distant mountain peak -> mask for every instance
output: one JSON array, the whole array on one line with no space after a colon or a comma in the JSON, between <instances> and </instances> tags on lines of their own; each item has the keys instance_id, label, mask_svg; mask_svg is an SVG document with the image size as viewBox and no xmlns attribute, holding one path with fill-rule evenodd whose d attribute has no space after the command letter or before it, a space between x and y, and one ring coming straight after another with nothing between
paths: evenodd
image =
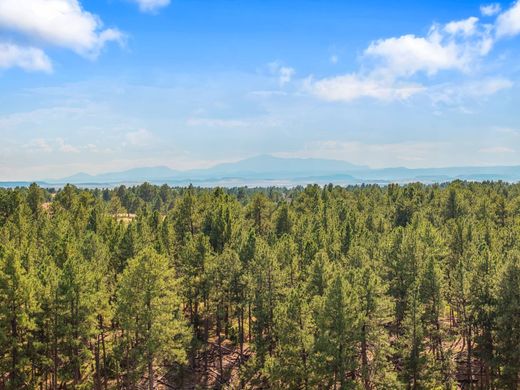
<instances>
[{"instance_id":1,"label":"distant mountain peak","mask_svg":"<svg viewBox=\"0 0 520 390\"><path fill-rule=\"evenodd\" d=\"M210 168L181 171L174 170L166 166L139 167L117 172L111 172L94 175L81 172L69 177L57 180L46 181L50 184L88 184L93 185L138 184L146 181L156 184L184 185L188 184L233 186L238 185L289 185L311 183L330 183L343 184L376 183L384 184L391 182L403 183L417 181L428 183L449 181L457 178L476 181L491 180L520 181L520 167L465 167L423 168L415 169L400 167L373 169L366 166L357 165L341 160L324 159L308 157L283 157L267 154L262 154L234 162L218 164Z\"/></svg>"}]
</instances>

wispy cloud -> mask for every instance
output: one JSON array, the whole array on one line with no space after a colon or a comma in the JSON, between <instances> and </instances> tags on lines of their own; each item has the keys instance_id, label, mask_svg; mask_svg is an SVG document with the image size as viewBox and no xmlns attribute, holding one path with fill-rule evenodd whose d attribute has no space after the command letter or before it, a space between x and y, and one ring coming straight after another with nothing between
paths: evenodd
<instances>
[{"instance_id":1,"label":"wispy cloud","mask_svg":"<svg viewBox=\"0 0 520 390\"><path fill-rule=\"evenodd\" d=\"M62 138L56 138L56 142L58 146L58 150L61 152L66 153L78 153L80 152L79 148L76 147L70 144L66 143L64 139Z\"/></svg>"},{"instance_id":2,"label":"wispy cloud","mask_svg":"<svg viewBox=\"0 0 520 390\"><path fill-rule=\"evenodd\" d=\"M8 130L12 131L19 126L25 124L34 124L39 125L51 122L50 121L64 118L77 119L81 116L91 112L92 107L80 107L57 106L55 107L41 108L28 111L17 112L1 116L0 117L0 130Z\"/></svg>"},{"instance_id":3,"label":"wispy cloud","mask_svg":"<svg viewBox=\"0 0 520 390\"><path fill-rule=\"evenodd\" d=\"M503 77L492 77L468 82L439 84L431 87L426 91L434 104L442 103L445 104L461 104L465 99L470 98L475 99L493 95L501 91L512 88L514 85L513 81Z\"/></svg>"},{"instance_id":4,"label":"wispy cloud","mask_svg":"<svg viewBox=\"0 0 520 390\"><path fill-rule=\"evenodd\" d=\"M497 14L501 11L501 5L498 3L490 3L492 4L482 5L480 8L481 14L484 16L493 16Z\"/></svg>"},{"instance_id":5,"label":"wispy cloud","mask_svg":"<svg viewBox=\"0 0 520 390\"><path fill-rule=\"evenodd\" d=\"M279 86L283 86L291 81L295 73L294 69L290 67L282 65L280 61L274 61L270 63L269 62L268 67L270 73L278 77Z\"/></svg>"},{"instance_id":6,"label":"wispy cloud","mask_svg":"<svg viewBox=\"0 0 520 390\"><path fill-rule=\"evenodd\" d=\"M520 136L520 129L513 128L509 127L504 127L498 126L494 128L495 132L502 134L513 136Z\"/></svg>"},{"instance_id":7,"label":"wispy cloud","mask_svg":"<svg viewBox=\"0 0 520 390\"><path fill-rule=\"evenodd\" d=\"M272 118L267 117L263 117L240 119L226 119L218 118L196 117L187 118L186 125L190 127L199 127L231 129L236 128L249 128L258 127L263 128L280 126L280 122Z\"/></svg>"},{"instance_id":8,"label":"wispy cloud","mask_svg":"<svg viewBox=\"0 0 520 390\"><path fill-rule=\"evenodd\" d=\"M278 153L277 156L284 157L321 158L343 160L353 163L365 165L369 165L372 167L388 167L397 164L409 166L422 166L430 164L437 159L432 157L441 154L440 152L449 145L439 142L406 142L384 143L368 143L357 141L344 141L326 140L324 141L314 141L307 144L304 149L288 153Z\"/></svg>"},{"instance_id":9,"label":"wispy cloud","mask_svg":"<svg viewBox=\"0 0 520 390\"><path fill-rule=\"evenodd\" d=\"M479 151L483 153L498 154L509 153L513 153L516 151L515 150L509 147L501 146L495 146L493 147L481 148Z\"/></svg>"},{"instance_id":10,"label":"wispy cloud","mask_svg":"<svg viewBox=\"0 0 520 390\"><path fill-rule=\"evenodd\" d=\"M319 98L330 101L351 101L363 97L373 98L386 101L395 100L404 100L422 91L424 87L418 84L410 83L399 83L392 79L384 78L373 75L363 76L356 74L349 74L340 76L318 80L314 82L311 78L306 81L306 88Z\"/></svg>"},{"instance_id":11,"label":"wispy cloud","mask_svg":"<svg viewBox=\"0 0 520 390\"><path fill-rule=\"evenodd\" d=\"M153 142L155 138L152 132L144 128L142 128L135 131L132 131L125 134L125 141L129 144L133 146L145 146L149 145Z\"/></svg>"},{"instance_id":12,"label":"wispy cloud","mask_svg":"<svg viewBox=\"0 0 520 390\"><path fill-rule=\"evenodd\" d=\"M41 71L49 73L52 72L53 67L50 59L41 49L33 47L25 47L10 43L4 43L0 42L0 68L7 68L18 67L27 71Z\"/></svg>"},{"instance_id":13,"label":"wispy cloud","mask_svg":"<svg viewBox=\"0 0 520 390\"><path fill-rule=\"evenodd\" d=\"M30 152L40 152L49 153L53 151L53 148L47 140L42 138L36 138L31 140L27 143L22 146L22 147Z\"/></svg>"},{"instance_id":14,"label":"wispy cloud","mask_svg":"<svg viewBox=\"0 0 520 390\"><path fill-rule=\"evenodd\" d=\"M167 6L170 4L170 0L130 0L136 3L137 3L141 12L153 13L158 11L158 10Z\"/></svg>"},{"instance_id":15,"label":"wispy cloud","mask_svg":"<svg viewBox=\"0 0 520 390\"><path fill-rule=\"evenodd\" d=\"M229 119L207 118L199 118L193 117L195 118L188 118L186 124L191 127L199 127L197 126L206 127L231 128L243 127L247 127L249 125L246 121L234 119Z\"/></svg>"}]
</instances>

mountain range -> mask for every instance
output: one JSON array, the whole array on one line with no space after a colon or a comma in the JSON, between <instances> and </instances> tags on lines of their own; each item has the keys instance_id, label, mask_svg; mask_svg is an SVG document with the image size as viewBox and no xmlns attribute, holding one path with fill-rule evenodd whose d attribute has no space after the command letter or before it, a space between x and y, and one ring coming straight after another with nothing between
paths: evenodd
<instances>
[{"instance_id":1,"label":"mountain range","mask_svg":"<svg viewBox=\"0 0 520 390\"><path fill-rule=\"evenodd\" d=\"M58 186L68 183L80 186L113 186L121 184L138 184L146 181L153 184L186 185L190 183L200 186L239 186L243 185L254 186L291 186L312 183L322 184L333 183L343 185L368 183L387 184L392 182L399 183L415 182L432 183L446 182L458 179L472 181L500 180L511 182L520 181L520 166L484 166L480 167L410 168L400 167L375 169L365 166L352 164L345 161L307 158L284 158L267 155L261 155L236 162L219 164L206 169L180 171L164 166L136 168L118 172L111 172L94 175L80 173L64 178L43 180L37 183L44 186ZM3 182L0 186L23 186L25 182Z\"/></svg>"}]
</instances>

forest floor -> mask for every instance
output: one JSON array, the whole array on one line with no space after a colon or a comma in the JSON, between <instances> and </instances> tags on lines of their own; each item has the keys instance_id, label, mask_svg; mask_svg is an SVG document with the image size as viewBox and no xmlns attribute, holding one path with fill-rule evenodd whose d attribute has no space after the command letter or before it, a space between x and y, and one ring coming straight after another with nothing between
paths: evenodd
<instances>
[{"instance_id":1,"label":"forest floor","mask_svg":"<svg viewBox=\"0 0 520 390\"><path fill-rule=\"evenodd\" d=\"M234 344L231 340L222 340L220 348L214 338L208 345L207 349L196 356L194 364L181 370L173 368L162 377L157 379L159 389L175 389L184 390L207 389L240 389L244 388L257 389L262 388L241 383L239 372L240 366L252 356L249 345L244 343L242 355L239 346ZM483 381L483 368L477 359L472 358L472 374L470 379L467 361L467 347L462 337L456 334L455 328L450 328L449 322L445 321L442 325L448 336L443 343L445 355L449 357L455 370L455 376L458 389L468 389L471 381L474 387ZM220 354L222 354L222 370L220 370Z\"/></svg>"},{"instance_id":2,"label":"forest floor","mask_svg":"<svg viewBox=\"0 0 520 390\"><path fill-rule=\"evenodd\" d=\"M117 221L121 221L128 224L129 223L133 221L136 218L136 214L128 213L119 213L114 215Z\"/></svg>"},{"instance_id":3,"label":"forest floor","mask_svg":"<svg viewBox=\"0 0 520 390\"><path fill-rule=\"evenodd\" d=\"M222 340L220 347L215 340L211 340L208 344L206 350L198 353L191 365L189 365L181 370L177 367L174 367L161 378L159 378L159 384L163 387L158 387L158 389L177 389L181 390L210 389L218 389L222 388L235 389L243 388L240 383L239 368L251 355L250 349L248 344L244 343L242 354L239 345L235 345L231 340ZM222 370L220 367L220 359L222 359Z\"/></svg>"}]
</instances>

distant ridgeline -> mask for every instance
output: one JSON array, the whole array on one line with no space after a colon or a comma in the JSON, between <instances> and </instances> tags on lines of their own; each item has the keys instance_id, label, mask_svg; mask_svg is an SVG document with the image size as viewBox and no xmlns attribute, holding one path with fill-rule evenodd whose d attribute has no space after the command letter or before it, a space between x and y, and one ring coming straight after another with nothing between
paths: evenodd
<instances>
[{"instance_id":1,"label":"distant ridgeline","mask_svg":"<svg viewBox=\"0 0 520 390\"><path fill-rule=\"evenodd\" d=\"M119 185L135 185L147 182L158 185L185 186L191 184L204 187L212 187L219 186L227 188L241 186L259 187L278 186L293 187L298 185L335 183L339 185L404 183L421 182L427 184L450 182L455 180L520 182L520 166L449 167L441 168L419 168L413 169L400 167L375 169L365 166L352 164L345 161L320 159L282 158L265 155L230 163L220 164L210 168L182 171L174 170L164 166L137 168L119 172L112 172L95 175L80 173L65 178L41 180L38 184L46 188L61 187L69 183L85 188L106 187L112 188ZM0 187L28 186L31 182L0 182Z\"/></svg>"},{"instance_id":2,"label":"distant ridgeline","mask_svg":"<svg viewBox=\"0 0 520 390\"><path fill-rule=\"evenodd\" d=\"M467 183L458 181L446 185L326 186L212 189L144 185L106 189L82 189L69 185L51 192L36 185L15 189L0 189L0 389L154 389L158 388L343 389L519 389L520 372L520 186L502 183Z\"/></svg>"}]
</instances>

